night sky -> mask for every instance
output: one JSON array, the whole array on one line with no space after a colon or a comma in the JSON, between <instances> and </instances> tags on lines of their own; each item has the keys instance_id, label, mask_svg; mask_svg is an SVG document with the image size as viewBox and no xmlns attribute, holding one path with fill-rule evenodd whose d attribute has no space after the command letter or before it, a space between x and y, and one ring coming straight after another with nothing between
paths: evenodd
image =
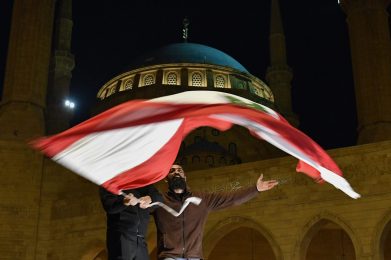
<instances>
[{"instance_id":1,"label":"night sky","mask_svg":"<svg viewBox=\"0 0 391 260\"><path fill-rule=\"evenodd\" d=\"M199 43L221 50L236 59L252 74L265 81L265 74L269 61L269 50L270 0L258 1L243 0L231 5L226 1L135 1L123 0L103 1L73 1L73 27L72 50L76 63L71 84L71 96L78 105L73 124L88 118L90 108L96 101L95 96L100 87L114 76L124 71L133 58L144 52L172 43L181 42L181 33L183 17L188 17L190 21L189 32L189 42ZM357 126L352 69L350 55L348 30L345 15L335 0L300 1L280 0L280 6L283 20L287 46L288 64L293 69L292 93L293 109L300 119L300 129L326 149L354 145L357 137L356 130ZM9 12L11 4L1 0L0 8L1 30L1 47L0 72L4 69L8 30L10 17Z\"/></svg>"}]
</instances>

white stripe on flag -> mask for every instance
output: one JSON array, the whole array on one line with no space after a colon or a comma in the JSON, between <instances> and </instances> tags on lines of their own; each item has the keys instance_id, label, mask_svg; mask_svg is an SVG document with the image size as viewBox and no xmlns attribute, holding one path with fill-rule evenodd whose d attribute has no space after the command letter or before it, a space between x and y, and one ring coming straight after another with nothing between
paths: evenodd
<instances>
[{"instance_id":1,"label":"white stripe on flag","mask_svg":"<svg viewBox=\"0 0 391 260\"><path fill-rule=\"evenodd\" d=\"M91 134L79 140L52 158L55 161L95 183L99 185L123 172L136 167L150 158L165 145L176 132L182 123L184 119L178 119L167 121L118 129L109 130Z\"/></svg>"}]
</instances>

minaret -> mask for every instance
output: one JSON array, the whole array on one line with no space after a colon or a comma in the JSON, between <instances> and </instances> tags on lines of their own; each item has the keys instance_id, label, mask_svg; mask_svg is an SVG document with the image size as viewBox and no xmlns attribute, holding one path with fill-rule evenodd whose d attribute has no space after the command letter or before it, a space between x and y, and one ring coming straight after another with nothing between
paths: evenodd
<instances>
[{"instance_id":1,"label":"minaret","mask_svg":"<svg viewBox=\"0 0 391 260\"><path fill-rule=\"evenodd\" d=\"M56 16L53 43L53 50L50 69L47 100L46 121L46 127L48 135L60 132L68 128L70 119L72 115L72 108L64 104L65 100L69 98L69 88L72 75L71 72L74 67L74 57L71 53L71 44L72 28L73 24L72 19L72 0L58 0L56 6Z\"/></svg>"},{"instance_id":2,"label":"minaret","mask_svg":"<svg viewBox=\"0 0 391 260\"><path fill-rule=\"evenodd\" d=\"M29 148L26 144L26 140L44 134L45 125L44 120L44 109L46 101L46 96L53 24L54 0L14 0L4 85L3 98L0 108L0 163L2 184L0 190L0 206L1 210L0 219L2 226L0 230L0 248L1 256L7 259L35 259L37 240L42 173L43 156Z\"/></svg>"},{"instance_id":3,"label":"minaret","mask_svg":"<svg viewBox=\"0 0 391 260\"><path fill-rule=\"evenodd\" d=\"M268 68L266 74L266 79L273 92L276 106L279 111L292 125L297 126L299 124L297 116L292 112L291 89L292 72L291 69L287 64L285 40L284 30L283 29L280 11L278 0L271 0L271 21L269 41L270 45L270 54L271 64Z\"/></svg>"},{"instance_id":4,"label":"minaret","mask_svg":"<svg viewBox=\"0 0 391 260\"><path fill-rule=\"evenodd\" d=\"M24 140L33 136L44 135L44 122L43 111L46 101L47 74L49 65L50 54L53 12L53 1L27 0L29 1L14 1L12 21L7 61L4 82L3 97L0 108L0 139ZM44 11L39 14L41 7Z\"/></svg>"},{"instance_id":5,"label":"minaret","mask_svg":"<svg viewBox=\"0 0 391 260\"><path fill-rule=\"evenodd\" d=\"M347 15L347 20L350 40L352 61L356 98L358 118L358 144L376 142L391 139L391 44L387 10L390 0L341 0L340 5Z\"/></svg>"}]
</instances>

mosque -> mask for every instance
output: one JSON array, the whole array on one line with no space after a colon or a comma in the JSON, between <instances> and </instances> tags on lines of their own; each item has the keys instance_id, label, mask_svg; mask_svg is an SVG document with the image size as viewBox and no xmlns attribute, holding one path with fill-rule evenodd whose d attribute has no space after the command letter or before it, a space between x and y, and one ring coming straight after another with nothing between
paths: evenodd
<instances>
[{"instance_id":1,"label":"mosque","mask_svg":"<svg viewBox=\"0 0 391 260\"><path fill-rule=\"evenodd\" d=\"M209 217L204 234L204 257L209 260L258 260L335 260L339 259L390 260L391 256L391 80L391 44L387 10L390 0L340 0L340 6L346 14L349 32L359 127L357 145L327 151L342 169L346 178L363 198L354 200L327 184L319 185L304 175L294 173L297 161L262 141L249 137L248 131L238 126L224 133L210 128L198 128L183 141L176 161L186 169L191 189L214 192L235 190L254 184L259 174L280 180L279 186L240 206L212 213ZM13 13L3 94L0 106L0 157L1 177L0 251L2 259L83 260L107 260L105 245L105 216L97 194L97 186L49 160L27 146L25 141L34 137L57 133L68 128L71 113L62 107L62 99L68 95L72 69L75 65L70 46L72 30L72 0L25 0L14 0ZM232 93L265 105L279 112L294 126L299 126L298 118L292 110L291 99L291 87L292 71L286 60L285 40L278 0L271 0L270 54L271 62L266 74L266 82L249 73L246 68L228 54L206 45L184 42L168 45L144 54L133 60L126 71L120 72L101 87L97 95L98 102L92 113L97 114L120 103L137 98L153 98L186 91L209 90ZM155 229L151 219L148 237L148 244L152 260L156 254ZM165 183L158 183L157 187L163 191Z\"/></svg>"}]
</instances>

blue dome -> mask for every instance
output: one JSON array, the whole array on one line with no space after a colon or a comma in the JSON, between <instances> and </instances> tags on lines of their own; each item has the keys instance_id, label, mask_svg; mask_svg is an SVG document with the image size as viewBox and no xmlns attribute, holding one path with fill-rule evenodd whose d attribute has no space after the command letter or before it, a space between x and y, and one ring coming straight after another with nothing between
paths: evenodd
<instances>
[{"instance_id":1,"label":"blue dome","mask_svg":"<svg viewBox=\"0 0 391 260\"><path fill-rule=\"evenodd\" d=\"M150 52L135 59L131 64L130 69L135 69L148 66L161 64L182 63L195 63L216 65L220 66L229 67L237 70L243 72L249 73L240 63L230 56L223 52L211 47L204 45L192 43L177 43L175 44L171 44Z\"/></svg>"}]
</instances>

